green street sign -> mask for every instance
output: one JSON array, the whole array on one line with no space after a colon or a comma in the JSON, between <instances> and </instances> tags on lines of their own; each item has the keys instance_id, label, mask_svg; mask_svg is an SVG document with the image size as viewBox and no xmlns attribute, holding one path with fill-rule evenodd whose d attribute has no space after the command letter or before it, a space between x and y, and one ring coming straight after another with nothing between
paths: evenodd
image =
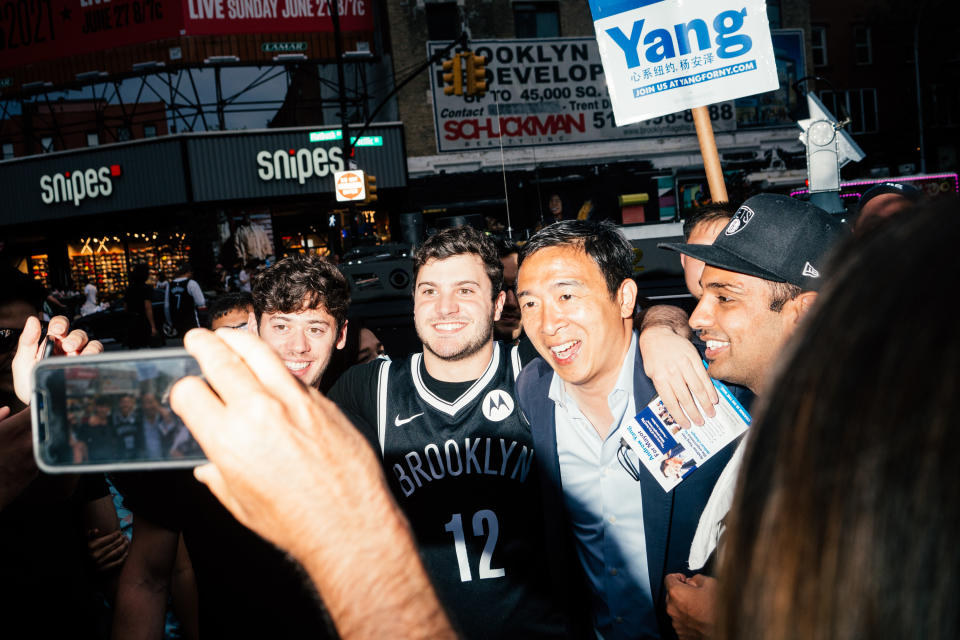
<instances>
[{"instance_id":1,"label":"green street sign","mask_svg":"<svg viewBox=\"0 0 960 640\"><path fill-rule=\"evenodd\" d=\"M322 142L327 141L342 140L342 130L328 130L326 131L317 131L309 133L309 142ZM383 136L363 136L358 139L357 137L351 137L351 144L355 147L376 147L383 146Z\"/></svg>"}]
</instances>

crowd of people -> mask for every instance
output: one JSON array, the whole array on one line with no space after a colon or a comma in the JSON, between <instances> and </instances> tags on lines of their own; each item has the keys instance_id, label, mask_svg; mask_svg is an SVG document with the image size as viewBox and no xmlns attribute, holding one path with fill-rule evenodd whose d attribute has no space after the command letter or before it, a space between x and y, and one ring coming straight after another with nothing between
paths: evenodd
<instances>
[{"instance_id":1,"label":"crowd of people","mask_svg":"<svg viewBox=\"0 0 960 640\"><path fill-rule=\"evenodd\" d=\"M146 391L137 394L125 393L79 399L74 407L68 406L67 422L71 436L72 463L79 464L91 461L104 462L126 460L182 458L194 454L195 445L182 421L168 408L163 405L154 392Z\"/></svg>"},{"instance_id":2,"label":"crowd of people","mask_svg":"<svg viewBox=\"0 0 960 640\"><path fill-rule=\"evenodd\" d=\"M29 372L43 351L34 298L3 292L0 309L6 349L0 419L0 549L19 558L2 594L8 622L25 637L162 637L169 609L179 618L181 637L754 638L956 637L960 631L956 571L960 556L952 543L960 479L949 472L948 435L957 395L952 363L960 354L939 299L958 270L946 253L960 235L958 202L922 203L902 186L883 185L864 195L854 231L810 203L770 194L706 208L684 225L685 242L662 245L678 253L696 307L689 317L672 306L640 307L631 245L612 223L566 219L542 228L520 247L497 242L468 226L440 231L423 242L414 255L413 320L423 349L398 361L379 357L329 373L351 330L348 283L333 264L312 256L288 256L252 278L251 293L225 297L209 308L214 331L190 330L183 342L204 373L179 380L169 395L171 414L148 395L119 397L116 407L91 407L106 424L183 422L210 460L193 471L115 473L109 479L134 517L128 544L98 476L38 476L29 451ZM679 449L668 450L660 470L680 483L666 492L622 437L636 414L659 395L658 413L674 434L714 419L720 398L712 379L722 380L754 419L746 433L696 465ZM59 355L98 352L103 348L58 316L45 330ZM54 595L73 598L69 616L35 618L41 591L59 574ZM41 546L77 532L77 522L88 528L55 552Z\"/></svg>"}]
</instances>

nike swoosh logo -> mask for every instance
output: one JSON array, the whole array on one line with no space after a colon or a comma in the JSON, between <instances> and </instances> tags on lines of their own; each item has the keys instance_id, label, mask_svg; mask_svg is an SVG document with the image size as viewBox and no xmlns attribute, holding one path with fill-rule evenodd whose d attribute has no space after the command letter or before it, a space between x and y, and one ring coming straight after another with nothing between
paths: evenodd
<instances>
[{"instance_id":1,"label":"nike swoosh logo","mask_svg":"<svg viewBox=\"0 0 960 640\"><path fill-rule=\"evenodd\" d=\"M399 427L423 415L422 411L421 413L417 414L401 420L398 413L395 419L395 426Z\"/></svg>"}]
</instances>

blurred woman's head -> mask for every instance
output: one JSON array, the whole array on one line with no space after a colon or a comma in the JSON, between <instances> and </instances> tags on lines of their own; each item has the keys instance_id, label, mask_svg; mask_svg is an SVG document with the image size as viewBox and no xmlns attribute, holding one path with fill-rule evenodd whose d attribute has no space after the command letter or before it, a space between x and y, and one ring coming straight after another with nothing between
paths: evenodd
<instances>
[{"instance_id":1,"label":"blurred woman's head","mask_svg":"<svg viewBox=\"0 0 960 640\"><path fill-rule=\"evenodd\" d=\"M150 269L148 265L143 263L140 263L133 266L130 278L132 284L141 284L146 282L150 276Z\"/></svg>"},{"instance_id":2,"label":"blurred woman's head","mask_svg":"<svg viewBox=\"0 0 960 640\"><path fill-rule=\"evenodd\" d=\"M841 251L832 281L822 290L814 312L787 352L775 386L760 408L745 459L721 560L722 590L718 623L720 638L960 638L960 544L960 474L954 445L960 409L960 335L948 301L960 278L960 262L956 257L960 236L960 208L953 202L896 219Z\"/></svg>"}]
</instances>

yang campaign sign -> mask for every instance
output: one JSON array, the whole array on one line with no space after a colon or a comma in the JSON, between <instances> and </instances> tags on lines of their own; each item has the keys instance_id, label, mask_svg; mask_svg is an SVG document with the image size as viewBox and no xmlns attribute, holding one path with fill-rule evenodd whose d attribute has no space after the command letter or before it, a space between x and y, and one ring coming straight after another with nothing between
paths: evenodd
<instances>
[{"instance_id":1,"label":"yang campaign sign","mask_svg":"<svg viewBox=\"0 0 960 640\"><path fill-rule=\"evenodd\" d=\"M621 126L694 107L702 106L777 89L778 77L764 0L589 0L598 43L617 126Z\"/></svg>"}]
</instances>

